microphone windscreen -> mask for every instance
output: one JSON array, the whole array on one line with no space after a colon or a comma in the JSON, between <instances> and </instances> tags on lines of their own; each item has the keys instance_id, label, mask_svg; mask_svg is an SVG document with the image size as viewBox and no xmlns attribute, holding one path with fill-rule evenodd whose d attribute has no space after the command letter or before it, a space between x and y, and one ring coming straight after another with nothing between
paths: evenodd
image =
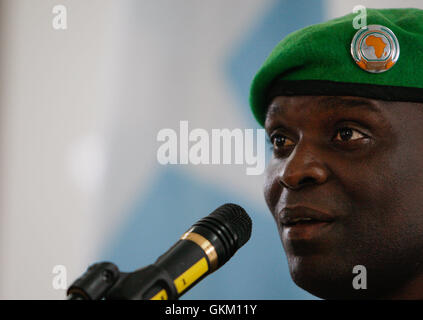
<instances>
[{"instance_id":1,"label":"microphone windscreen","mask_svg":"<svg viewBox=\"0 0 423 320\"><path fill-rule=\"evenodd\" d=\"M236 251L246 243L250 238L252 230L252 220L243 208L238 205L230 203L228 203L219 207L210 214L203 218L193 225L193 227L203 227L208 229L214 233L219 239L223 246L219 256L220 266L221 266L234 255Z\"/></svg>"}]
</instances>

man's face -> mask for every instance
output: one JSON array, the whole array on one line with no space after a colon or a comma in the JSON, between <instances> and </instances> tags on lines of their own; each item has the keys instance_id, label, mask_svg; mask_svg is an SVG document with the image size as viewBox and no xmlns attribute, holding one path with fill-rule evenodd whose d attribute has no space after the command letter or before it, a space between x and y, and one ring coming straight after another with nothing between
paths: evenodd
<instances>
[{"instance_id":1,"label":"man's face","mask_svg":"<svg viewBox=\"0 0 423 320\"><path fill-rule=\"evenodd\" d=\"M267 204L276 222L287 257L292 279L302 288L317 296L324 298L351 298L388 297L422 272L423 258L423 105L415 103L391 102L354 97L293 96L274 98L268 110L265 125L266 131L274 147L273 157L267 169L264 191ZM354 276L353 267L361 264L367 269L367 290L355 290L352 284Z\"/></svg>"}]
</instances>

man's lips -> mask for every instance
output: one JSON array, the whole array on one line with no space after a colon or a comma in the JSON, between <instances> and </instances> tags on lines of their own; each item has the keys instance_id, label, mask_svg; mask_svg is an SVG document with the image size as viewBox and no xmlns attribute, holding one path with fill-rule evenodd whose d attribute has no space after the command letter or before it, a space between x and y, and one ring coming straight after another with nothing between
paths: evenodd
<instances>
[{"instance_id":1,"label":"man's lips","mask_svg":"<svg viewBox=\"0 0 423 320\"><path fill-rule=\"evenodd\" d=\"M286 206L280 213L279 220L283 230L283 235L284 239L292 241L295 240L310 240L318 238L331 227L335 219L334 215L319 210L313 209L309 207L296 205L298 206Z\"/></svg>"},{"instance_id":2,"label":"man's lips","mask_svg":"<svg viewBox=\"0 0 423 320\"><path fill-rule=\"evenodd\" d=\"M290 226L298 224L316 223L323 222L332 222L336 219L333 215L322 211L313 209L309 207L296 205L297 206L286 206L280 213L280 223L285 226Z\"/></svg>"}]
</instances>

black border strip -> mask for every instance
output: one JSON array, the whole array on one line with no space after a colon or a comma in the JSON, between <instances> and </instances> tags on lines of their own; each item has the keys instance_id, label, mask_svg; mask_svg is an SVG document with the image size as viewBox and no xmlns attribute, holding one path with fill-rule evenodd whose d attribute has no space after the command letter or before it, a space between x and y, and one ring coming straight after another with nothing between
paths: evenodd
<instances>
[{"instance_id":1,"label":"black border strip","mask_svg":"<svg viewBox=\"0 0 423 320\"><path fill-rule=\"evenodd\" d=\"M391 86L368 84L339 82L324 80L288 80L278 79L273 82L268 91L266 97L266 108L274 97L282 95L290 96L295 95L337 96L355 96L390 101L423 102L423 88Z\"/></svg>"}]
</instances>

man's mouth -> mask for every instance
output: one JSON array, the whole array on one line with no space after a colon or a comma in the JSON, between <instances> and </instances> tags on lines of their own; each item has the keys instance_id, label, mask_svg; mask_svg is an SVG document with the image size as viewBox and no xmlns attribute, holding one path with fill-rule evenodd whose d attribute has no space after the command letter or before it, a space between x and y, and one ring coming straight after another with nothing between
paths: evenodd
<instances>
[{"instance_id":1,"label":"man's mouth","mask_svg":"<svg viewBox=\"0 0 423 320\"><path fill-rule=\"evenodd\" d=\"M282 224L285 226L292 226L306 224L313 224L323 222L325 221L317 220L312 218L306 217L303 218L295 218L289 219L285 222Z\"/></svg>"},{"instance_id":2,"label":"man's mouth","mask_svg":"<svg viewBox=\"0 0 423 320\"><path fill-rule=\"evenodd\" d=\"M310 207L302 206L296 205L298 206L287 206L280 212L279 220L283 230L283 235L285 239L290 240L300 239L303 240L310 240L318 237L327 230L330 225L335 221L335 217L333 215L320 210L311 209Z\"/></svg>"},{"instance_id":3,"label":"man's mouth","mask_svg":"<svg viewBox=\"0 0 423 320\"><path fill-rule=\"evenodd\" d=\"M313 209L309 207L296 205L297 206L287 206L281 211L280 216L280 222L284 225L290 225L310 223L323 222L331 222L335 220L333 215L320 210Z\"/></svg>"}]
</instances>

